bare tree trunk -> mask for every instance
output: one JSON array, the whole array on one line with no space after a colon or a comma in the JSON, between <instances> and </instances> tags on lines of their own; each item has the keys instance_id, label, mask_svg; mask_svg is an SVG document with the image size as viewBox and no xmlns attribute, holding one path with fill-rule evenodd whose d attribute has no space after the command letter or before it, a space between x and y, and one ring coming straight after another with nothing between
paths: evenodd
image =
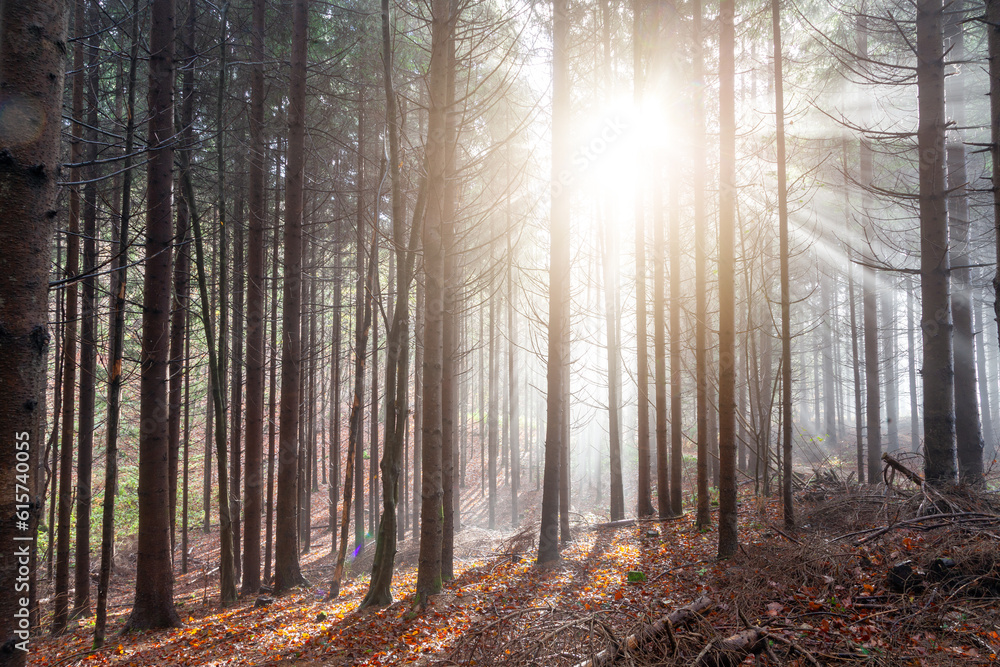
<instances>
[{"instance_id":1,"label":"bare tree trunk","mask_svg":"<svg viewBox=\"0 0 1000 667\"><path fill-rule=\"evenodd\" d=\"M947 110L954 125L948 135L946 145L947 171L947 217L950 230L950 260L954 289L952 297L954 373L955 430L959 478L961 482L975 486L983 484L983 456L984 446L977 395L973 319L972 262L969 249L970 237L969 205L967 183L966 154L962 133L966 124L964 75L960 69L946 79ZM960 64L966 57L964 42L965 3L960 0L949 7L944 36L950 41L949 59Z\"/></svg>"},{"instance_id":2,"label":"bare tree trunk","mask_svg":"<svg viewBox=\"0 0 1000 667\"><path fill-rule=\"evenodd\" d=\"M56 636L66 631L69 609L69 562L72 503L72 473L74 430L76 419L76 384L78 332L78 286L75 280L66 286L63 362L62 432L61 436L59 470L58 523L55 536L56 546L56 570L54 588L54 608L51 632ZM84 63L83 56L85 24L84 19L84 0L77 0L74 19L75 42L73 63L72 112L70 161L75 164L82 162ZM66 278L76 279L79 272L79 243L80 191L78 185L70 187L67 235ZM70 180L75 183L81 181L81 172L78 166L70 169Z\"/></svg>"},{"instance_id":3,"label":"bare tree trunk","mask_svg":"<svg viewBox=\"0 0 1000 667\"><path fill-rule=\"evenodd\" d=\"M29 647L29 605L24 605L17 579L20 569L35 566L34 541L39 517L29 505L45 492L36 475L44 440L47 356L50 339L47 292L55 218L54 208L59 167L60 122L40 123L35 141L10 143L0 166L0 205L10 223L0 226L0 265L19 279L4 281L0 293L0 325L7 334L0 340L0 373L5 399L0 407L0 425L8 443L0 451L0 488L4 489L0 505L5 519L0 525L0 535L10 551L0 564L0 580L6 593L0 597L0 640L9 650L4 664L20 667L26 663ZM0 80L5 90L13 90L31 100L38 113L55 120L61 116L68 9L66 1L41 0L37 2L8 4L3 7L3 29L0 35Z\"/></svg>"},{"instance_id":4,"label":"bare tree trunk","mask_svg":"<svg viewBox=\"0 0 1000 667\"><path fill-rule=\"evenodd\" d=\"M974 328L979 337L975 344L977 371L977 380L979 395L979 403L981 411L984 444L988 444L991 449L995 446L996 440L993 429L993 425L986 358L986 337L981 306L973 298L972 305L974 316Z\"/></svg>"},{"instance_id":5,"label":"bare tree trunk","mask_svg":"<svg viewBox=\"0 0 1000 667\"><path fill-rule=\"evenodd\" d=\"M919 423L919 413L916 374L916 357L914 327L914 315L915 309L911 276L907 275L905 279L905 290L907 294L907 328L909 383L910 403L910 423L911 451L920 451L921 433ZM977 323L977 329L983 331L982 326Z\"/></svg>"},{"instance_id":6,"label":"bare tree trunk","mask_svg":"<svg viewBox=\"0 0 1000 667\"><path fill-rule=\"evenodd\" d=\"M421 530L416 592L419 605L426 606L428 597L440 591L442 586L441 550L443 541L442 417L443 325L445 263L446 259L443 237L446 221L446 190L447 156L446 117L448 94L448 57L450 40L454 26L449 0L433 0L431 8L432 20L432 37L428 87L429 97L428 133L426 143L428 190L428 201L423 230L425 289L423 382Z\"/></svg>"},{"instance_id":7,"label":"bare tree trunk","mask_svg":"<svg viewBox=\"0 0 1000 667\"><path fill-rule=\"evenodd\" d=\"M930 484L939 485L951 482L955 479L955 399L952 360L952 329L949 287L948 218L946 209L944 79L942 20L942 0L917 0L917 73L919 122L917 133L920 187L921 277L923 351L925 454L925 478Z\"/></svg>"},{"instance_id":8,"label":"bare tree trunk","mask_svg":"<svg viewBox=\"0 0 1000 667\"><path fill-rule=\"evenodd\" d=\"M174 73L174 9L172 0L153 0L150 39L148 140L151 153L147 169L147 202L140 397L140 419L138 493L139 512L137 570L144 575L137 578L134 604L124 630L131 631L180 626L180 620L174 608L169 516L167 512L169 483L166 392L171 268L173 232L172 208L174 115L172 94Z\"/></svg>"},{"instance_id":9,"label":"bare tree trunk","mask_svg":"<svg viewBox=\"0 0 1000 667\"><path fill-rule=\"evenodd\" d=\"M496 298L491 287L488 294L489 302L489 318L488 327L489 331L488 374L489 399L488 414L488 461L487 468L489 495L488 504L489 521L488 526L491 531L496 528L497 475L497 463L499 430L498 423L499 418L498 411L497 349L496 332L497 323L496 312Z\"/></svg>"},{"instance_id":10,"label":"bare tree trunk","mask_svg":"<svg viewBox=\"0 0 1000 667\"><path fill-rule=\"evenodd\" d=\"M126 90L126 122L120 210L113 249L114 258L111 287L112 303L109 327L109 372L107 390L105 489L102 507L101 561L99 574L94 642L95 649L103 646L106 632L108 597L114 549L115 500L117 493L118 449L122 379L122 362L124 354L125 308L128 266L129 226L131 218L132 151L134 144L135 120L135 94L139 45L139 0L133 0L130 33L130 56ZM187 169L187 155L181 151L181 170ZM193 12L188 18L189 36L193 30L194 18Z\"/></svg>"},{"instance_id":11,"label":"bare tree trunk","mask_svg":"<svg viewBox=\"0 0 1000 667\"><path fill-rule=\"evenodd\" d=\"M695 132L694 199L695 241L695 329L695 355L697 458L697 508L696 525L699 530L711 525L709 490L708 387L707 352L708 339L707 320L707 232L708 220L705 208L705 180L707 143L703 118L702 100L699 95L696 99L694 114ZM701 77L703 73L703 58L702 5L700 0L695 0L692 4L693 17L692 32L694 37L693 76Z\"/></svg>"},{"instance_id":12,"label":"bare tree trunk","mask_svg":"<svg viewBox=\"0 0 1000 667\"><path fill-rule=\"evenodd\" d=\"M263 63L264 58L265 10L264 0L254 0L252 11L251 49L253 60L251 81L249 192L249 214L247 314L247 347L246 460L244 485L245 495L245 538L242 574L242 594L255 595L261 586L260 562L263 443L264 431L264 316L265 244L265 170L264 106L265 100Z\"/></svg>"},{"instance_id":13,"label":"bare tree trunk","mask_svg":"<svg viewBox=\"0 0 1000 667\"><path fill-rule=\"evenodd\" d=\"M669 463L667 433L666 338L666 239L662 200L659 185L654 185L652 189L654 240L654 330L655 406L655 436L657 456L657 507L660 518L667 518L671 515L669 477ZM669 184L671 190L670 197L674 197L676 193L676 181ZM653 168L654 179L660 181L661 170Z\"/></svg>"},{"instance_id":14,"label":"bare tree trunk","mask_svg":"<svg viewBox=\"0 0 1000 667\"><path fill-rule=\"evenodd\" d=\"M569 20L567 0L553 0L552 184L550 235L549 300L545 458L540 534L537 560L541 565L559 560L559 532L560 484L563 468L568 462L564 455L566 414L569 408L564 394L568 385L568 359L564 339L570 323L564 319L569 297L569 275L570 261L569 244L570 194L568 184L562 181L568 173L571 156L569 128L570 117L570 87L568 46Z\"/></svg>"},{"instance_id":15,"label":"bare tree trunk","mask_svg":"<svg viewBox=\"0 0 1000 667\"><path fill-rule=\"evenodd\" d=\"M281 251L279 237L280 182L276 176L273 214L272 253L270 311L270 371L268 401L268 445L265 555L264 562L264 582L270 584L272 580L271 574L274 526L275 494L275 446L277 419L276 408L278 388L277 381L277 293L279 270L279 252ZM280 162L280 144L275 156L276 167Z\"/></svg>"},{"instance_id":16,"label":"bare tree trunk","mask_svg":"<svg viewBox=\"0 0 1000 667\"><path fill-rule=\"evenodd\" d=\"M885 361L885 386L887 447L890 452L899 450L898 435L898 378L896 352L897 351L895 317L895 298L894 289L891 285L881 291L882 313L884 332L883 354Z\"/></svg>"},{"instance_id":17,"label":"bare tree trunk","mask_svg":"<svg viewBox=\"0 0 1000 667\"><path fill-rule=\"evenodd\" d=\"M780 242L779 257L780 269L782 354L781 358L782 410L782 442L783 468L782 501L785 527L793 527L795 523L792 493L792 376L790 308L791 304L789 266L789 238L788 221L783 86L783 59L781 37L781 21L779 0L771 0L776 121L776 143ZM832 423L832 394L826 409L827 424ZM832 371L826 375L832 382ZM829 356L828 350L824 350L824 355Z\"/></svg>"},{"instance_id":18,"label":"bare tree trunk","mask_svg":"<svg viewBox=\"0 0 1000 667\"><path fill-rule=\"evenodd\" d=\"M718 269L719 291L719 392L718 404L719 424L719 556L724 558L734 556L737 546L737 523L735 459L736 455L735 435L735 253L736 172L735 62L735 31L734 26L735 0L722 0L720 7L720 194Z\"/></svg>"},{"instance_id":19,"label":"bare tree trunk","mask_svg":"<svg viewBox=\"0 0 1000 667\"><path fill-rule=\"evenodd\" d=\"M304 165L305 95L307 62L308 18L309 0L293 0L293 25L289 103L289 126L285 197L283 319L282 328L282 360L276 529L274 590L280 593L306 582L299 567L296 533L296 478L298 455L296 444L299 416L301 353L300 329L301 309L302 231Z\"/></svg>"},{"instance_id":20,"label":"bare tree trunk","mask_svg":"<svg viewBox=\"0 0 1000 667\"><path fill-rule=\"evenodd\" d=\"M92 166L85 171L88 182L84 188L84 242L80 356L79 430L78 437L76 505L76 540L75 544L73 617L85 617L91 615L90 574L90 534L92 490L93 447L95 416L97 347L96 278L94 274L97 264L97 181L100 171L99 167ZM97 3L92 0L88 5L89 16L87 104L88 110L86 138L87 142L87 160L93 162L97 157L97 136L99 124L97 91L99 83L99 20Z\"/></svg>"}]
</instances>

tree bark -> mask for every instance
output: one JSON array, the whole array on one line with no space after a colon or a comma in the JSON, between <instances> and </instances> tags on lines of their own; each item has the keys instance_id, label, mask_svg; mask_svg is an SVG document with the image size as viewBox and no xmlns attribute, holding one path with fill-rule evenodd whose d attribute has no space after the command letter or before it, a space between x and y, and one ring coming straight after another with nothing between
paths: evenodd
<instances>
[{"instance_id":1,"label":"tree bark","mask_svg":"<svg viewBox=\"0 0 1000 667\"><path fill-rule=\"evenodd\" d=\"M246 427L246 458L244 488L245 533L242 575L242 594L255 595L261 586L260 563L263 440L264 434L264 342L265 216L264 193L266 185L264 167L265 150L264 121L265 96L263 62L264 58L265 12L265 0L254 0L252 11L251 50L254 63L251 72L250 147L249 180L249 214L247 314Z\"/></svg>"},{"instance_id":2,"label":"tree bark","mask_svg":"<svg viewBox=\"0 0 1000 667\"><path fill-rule=\"evenodd\" d=\"M309 0L294 0L289 107L289 125L285 199L283 318L282 327L282 359L277 500L276 506L275 591L280 593L306 582L300 571L296 535L296 477L298 458L296 443L299 417L301 350L300 331L301 309L302 230L304 163L305 106Z\"/></svg>"},{"instance_id":3,"label":"tree bark","mask_svg":"<svg viewBox=\"0 0 1000 667\"><path fill-rule=\"evenodd\" d=\"M180 620L174 608L168 493L169 481L167 426L167 374L171 268L173 232L172 208L174 115L172 98L174 71L174 0L153 0L150 38L148 143L151 153L147 169L147 200L140 395L139 471L138 480L138 543L136 567L144 576L137 577L133 609L125 625L126 632L180 626Z\"/></svg>"},{"instance_id":4,"label":"tree bark","mask_svg":"<svg viewBox=\"0 0 1000 667\"><path fill-rule=\"evenodd\" d=\"M963 130L966 125L964 76L959 66L946 80L947 111L953 125L946 138L947 184L947 216L950 232L950 264L955 267L951 272L954 288L952 296L955 428L959 481L976 487L983 483L983 457L984 445L977 391L975 349L975 331L973 327L973 303L969 208L965 146L963 142ZM949 59L960 64L965 60L964 34L965 4L959 1L950 6L944 30L946 39L950 41Z\"/></svg>"},{"instance_id":5,"label":"tree bark","mask_svg":"<svg viewBox=\"0 0 1000 667\"><path fill-rule=\"evenodd\" d=\"M446 117L448 94L448 55L453 23L449 0L433 0L431 8L432 22L432 37L428 87L429 99L428 132L426 144L428 184L428 202L422 234L423 238L425 287L423 383L421 528L416 593L419 604L425 607L429 596L440 592L442 585L441 553L443 540L442 417L443 325L446 249L443 242L444 226L446 222L446 187L447 157Z\"/></svg>"},{"instance_id":6,"label":"tree bark","mask_svg":"<svg viewBox=\"0 0 1000 667\"><path fill-rule=\"evenodd\" d=\"M75 398L77 370L78 324L78 284L74 281L66 286L65 309L65 323L63 327L63 344L62 427L59 466L58 526L55 533L56 555L52 633L57 636L66 630L69 610L69 561L72 502L72 471L74 432L77 404ZM84 19L84 0L77 0L74 14L74 30L75 40L73 64L72 111L70 161L75 164L82 162L84 63L83 56L85 24ZM70 187L67 235L66 278L76 278L79 272L79 246L80 192L78 184ZM70 170L70 180L75 183L81 181L81 169L73 166Z\"/></svg>"},{"instance_id":7,"label":"tree bark","mask_svg":"<svg viewBox=\"0 0 1000 667\"><path fill-rule=\"evenodd\" d=\"M719 556L725 558L734 556L737 546L735 408L735 254L736 170L735 63L735 33L734 24L735 0L722 0L720 7L720 193L718 268L719 290L719 386L718 390L719 440Z\"/></svg>"},{"instance_id":8,"label":"tree bark","mask_svg":"<svg viewBox=\"0 0 1000 667\"><path fill-rule=\"evenodd\" d=\"M955 400L952 361L952 330L949 286L948 219L946 207L944 81L942 18L942 0L919 0L917 4L917 74L919 118L917 136L919 156L919 194L921 250L921 278L923 350L925 456L925 477L931 485L942 485L955 479Z\"/></svg>"},{"instance_id":9,"label":"tree bark","mask_svg":"<svg viewBox=\"0 0 1000 667\"><path fill-rule=\"evenodd\" d=\"M785 527L793 527L795 523L792 493L792 374L790 309L791 303L789 265L789 241L786 166L785 127L783 92L783 63L780 6L779 0L771 0L776 121L776 142L780 245L779 252L780 274L782 345L781 369L782 375L782 435L783 471L782 500ZM828 424L832 422L833 411L828 400L826 414ZM826 375L832 379L832 371ZM823 353L828 357L828 350Z\"/></svg>"},{"instance_id":10,"label":"tree bark","mask_svg":"<svg viewBox=\"0 0 1000 667\"><path fill-rule=\"evenodd\" d=\"M18 588L20 571L33 565L40 499L44 494L36 474L44 438L47 353L50 341L47 291L56 212L54 208L59 168L60 122L43 122L44 118L57 119L61 116L67 31L68 2L57 0L41 0L29 3L5 3L2 9L3 30L0 34L0 76L5 104L17 104L15 93L33 106L25 107L25 117L30 119L22 131L36 139L22 143L11 136L4 136L5 149L0 160L0 207L14 224L0 225L0 265L6 275L17 276L18 280L4 280L0 292L0 375L5 399L0 407L0 428L10 443L0 449L0 510L7 519L0 523L0 537L9 548L9 556L0 561L0 581L6 594L0 597L0 641L12 651L4 659L5 665L24 666L29 648L27 605L22 604L24 587Z\"/></svg>"},{"instance_id":11,"label":"tree bark","mask_svg":"<svg viewBox=\"0 0 1000 667\"><path fill-rule=\"evenodd\" d=\"M131 218L132 151L134 144L135 120L135 97L139 44L139 0L133 0L130 32L130 54L126 88L126 119L121 201L115 243L113 247L114 256L111 286L112 304L109 327L109 369L107 391L105 487L102 509L101 557L99 574L94 642L95 649L103 646L106 633L108 598L114 549L115 500L117 495L118 447L122 377L122 363L124 354L125 304L129 259L129 225ZM181 169L186 169L186 153L181 152ZM188 19L190 35L193 28L194 18L193 12Z\"/></svg>"}]
</instances>

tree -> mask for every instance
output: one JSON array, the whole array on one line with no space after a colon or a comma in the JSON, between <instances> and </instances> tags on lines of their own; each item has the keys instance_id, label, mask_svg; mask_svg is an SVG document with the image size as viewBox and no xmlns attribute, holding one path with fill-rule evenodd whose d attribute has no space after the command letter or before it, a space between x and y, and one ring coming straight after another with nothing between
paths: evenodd
<instances>
[{"instance_id":1,"label":"tree","mask_svg":"<svg viewBox=\"0 0 1000 667\"><path fill-rule=\"evenodd\" d=\"M173 149L174 0L153 0L150 39L148 140L151 153L147 168L147 199L140 394L139 471L139 510L137 570L144 575L136 578L135 600L124 630L131 631L180 626L180 620L174 608L169 506L167 371L173 229Z\"/></svg>"},{"instance_id":2,"label":"tree","mask_svg":"<svg viewBox=\"0 0 1000 667\"><path fill-rule=\"evenodd\" d=\"M429 104L426 148L428 197L422 233L424 255L425 299L423 334L424 351L422 381L422 436L420 541L416 593L421 606L426 605L429 596L438 593L442 588L441 555L443 536L442 424L443 312L444 308L445 248L443 242L443 226L446 222L446 187L447 151L446 116L448 93L448 55L450 36L454 26L449 0L433 0L431 7L431 51L428 86Z\"/></svg>"},{"instance_id":3,"label":"tree","mask_svg":"<svg viewBox=\"0 0 1000 667\"><path fill-rule=\"evenodd\" d=\"M296 532L296 479L298 463L296 440L299 423L301 349L300 333L301 305L303 188L304 174L305 107L309 0L295 0L293 6L293 25L288 123L289 127L285 195L283 303L282 326L282 360L276 522L274 589L278 593L306 583L299 566Z\"/></svg>"},{"instance_id":4,"label":"tree","mask_svg":"<svg viewBox=\"0 0 1000 667\"><path fill-rule=\"evenodd\" d=\"M735 0L722 0L720 8L720 57L719 61L720 83L719 103L720 109L720 195L718 267L719 291L719 382L718 387L719 453L719 558L728 558L735 554L737 546L736 468L735 397L735 258L736 168L735 69L735 30L734 26Z\"/></svg>"},{"instance_id":5,"label":"tree","mask_svg":"<svg viewBox=\"0 0 1000 667\"><path fill-rule=\"evenodd\" d=\"M781 34L780 0L771 0L772 26L774 57L774 73L777 173L780 248L779 252L781 304L781 371L782 395L781 406L783 470L782 492L784 521L788 528L795 524L792 491L792 371L791 342L789 253L788 206L787 197L785 131L784 123L785 113L783 91L783 60Z\"/></svg>"},{"instance_id":6,"label":"tree","mask_svg":"<svg viewBox=\"0 0 1000 667\"><path fill-rule=\"evenodd\" d=\"M546 373L546 427L544 451L544 472L539 543L537 560L540 565L559 561L559 528L560 482L564 466L568 464L564 452L566 448L564 423L568 423L566 397L568 385L568 359L566 346L569 324L565 315L569 299L569 277L570 259L569 236L571 181L569 163L571 159L569 127L570 119L570 90L568 45L569 27L568 0L554 0L552 5L553 65L552 106L552 171L551 186L549 290L548 299L549 311Z\"/></svg>"},{"instance_id":7,"label":"tree","mask_svg":"<svg viewBox=\"0 0 1000 667\"><path fill-rule=\"evenodd\" d=\"M965 108L965 78L960 69L946 79L947 110L951 118L952 126L946 138L947 210L949 228L951 276L954 282L952 299L954 375L955 427L959 480L974 487L983 483L983 454L984 446L977 391L972 278L970 243L970 228L965 145L963 141L963 130L967 126ZM964 2L958 2L949 8L944 34L951 44L948 55L953 62L962 63L966 58L964 42ZM989 403L983 402L984 412Z\"/></svg>"},{"instance_id":8,"label":"tree","mask_svg":"<svg viewBox=\"0 0 1000 667\"><path fill-rule=\"evenodd\" d=\"M3 103L19 105L22 122L3 133L4 150L0 164L0 207L14 224L0 225L0 264L7 275L17 274L21 280L5 280L0 288L0 326L7 334L0 338L0 376L6 400L0 406L0 427L10 440L0 451L0 512L17 520L0 522L0 538L12 550L0 563L0 581L7 593L0 597L0 663L16 667L26 664L29 620L24 591L15 586L21 569L27 569L32 559L40 498L44 491L38 483L37 472L44 431L47 356L50 340L47 295L53 233L56 225L55 200L59 170L59 143L61 123L45 121L61 117L68 11L65 0L41 0L29 3L4 3L0 31L0 80Z\"/></svg>"},{"instance_id":9,"label":"tree","mask_svg":"<svg viewBox=\"0 0 1000 667\"><path fill-rule=\"evenodd\" d=\"M952 332L948 250L948 220L946 206L945 155L944 66L942 22L943 9L941 0L919 0L917 4L916 39L918 96L919 208L920 225L921 327L923 335L924 418L925 478L931 484L942 485L955 479L955 401L952 360Z\"/></svg>"},{"instance_id":10,"label":"tree","mask_svg":"<svg viewBox=\"0 0 1000 667\"><path fill-rule=\"evenodd\" d=\"M244 595L256 593L260 587L260 555L264 418L264 312L265 217L264 192L265 188L264 87L264 63L265 5L264 0L254 0L252 13L253 27L251 33L253 61L251 76L251 98L250 129L251 141L249 181L249 220L247 313L246 430L245 503L245 534L242 575L242 591Z\"/></svg>"},{"instance_id":11,"label":"tree","mask_svg":"<svg viewBox=\"0 0 1000 667\"><path fill-rule=\"evenodd\" d=\"M66 322L64 326L62 405L62 429L60 441L59 474L58 523L56 537L56 570L54 588L54 608L51 633L58 635L65 631L68 619L69 562L72 502L72 473L74 430L77 408L75 400L78 340L77 335L78 300L80 190L77 184L70 188L67 232L66 277L69 282L65 299ZM72 90L71 162L77 166L82 160L84 64L83 54L85 25L84 18L85 0L77 0L74 19L74 33L76 40L73 59L74 71ZM76 184L81 180L81 169L76 166L70 169L70 180Z\"/></svg>"}]
</instances>

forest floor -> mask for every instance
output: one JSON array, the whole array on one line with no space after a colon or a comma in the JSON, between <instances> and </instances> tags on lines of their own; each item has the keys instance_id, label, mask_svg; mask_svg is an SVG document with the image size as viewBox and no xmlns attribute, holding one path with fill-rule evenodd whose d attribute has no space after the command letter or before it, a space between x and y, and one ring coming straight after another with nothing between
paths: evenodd
<instances>
[{"instance_id":1,"label":"forest floor","mask_svg":"<svg viewBox=\"0 0 1000 667\"><path fill-rule=\"evenodd\" d=\"M693 508L680 518L601 528L597 517L579 517L559 565L543 569L534 564L536 527L528 516L521 532L463 529L456 539L456 578L422 611L413 609L417 543L410 538L401 544L391 606L381 610L357 610L367 588L369 560L359 558L336 601L325 601L332 568L329 530L315 529L312 551L302 557L303 572L312 584L256 609L254 595L225 610L218 606L216 533L194 532L189 573L176 575L176 601L184 628L126 636L116 634L131 607L135 559L123 558L112 592L108 646L92 653L93 618L82 619L65 636L32 638L30 666L80 665L155 666L206 665L579 665L658 619L707 595L707 609L652 633L615 663L632 665L751 664L822 665L995 665L1000 648L1000 557L996 499L988 495L957 494L946 500L911 487L859 487L832 475L798 491L799 530L784 531L778 499L757 500L744 485L739 510L740 550L730 561L716 561L717 530L696 531ZM326 523L325 509L314 513L314 526ZM314 497L314 507L325 507L324 492ZM720 654L724 646L750 652ZM525 493L525 507L537 499Z\"/></svg>"}]
</instances>

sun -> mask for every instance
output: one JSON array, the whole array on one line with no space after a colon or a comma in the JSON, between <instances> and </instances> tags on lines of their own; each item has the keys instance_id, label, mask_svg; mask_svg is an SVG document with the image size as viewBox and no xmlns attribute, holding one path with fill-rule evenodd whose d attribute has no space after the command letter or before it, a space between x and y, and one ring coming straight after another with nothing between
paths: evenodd
<instances>
[{"instance_id":1,"label":"sun","mask_svg":"<svg viewBox=\"0 0 1000 667\"><path fill-rule=\"evenodd\" d=\"M576 133L576 147L571 165L586 191L618 194L631 191L645 179L655 165L674 160L681 143L676 119L669 113L668 108L658 97L649 96L637 104L630 96L621 95L580 119Z\"/></svg>"}]
</instances>

